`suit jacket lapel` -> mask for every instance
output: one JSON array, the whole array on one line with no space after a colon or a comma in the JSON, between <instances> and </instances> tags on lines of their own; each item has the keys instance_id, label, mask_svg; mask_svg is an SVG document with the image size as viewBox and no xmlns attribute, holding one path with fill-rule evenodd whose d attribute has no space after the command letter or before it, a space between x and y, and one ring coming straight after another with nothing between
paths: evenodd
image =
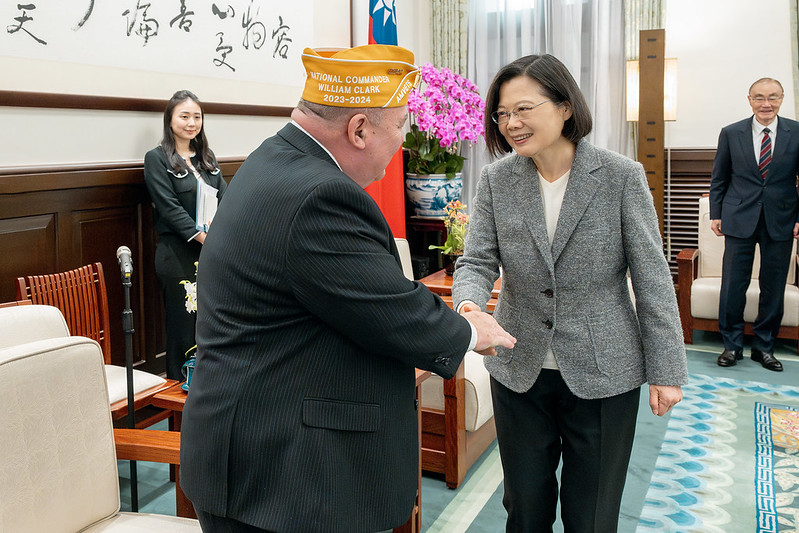
<instances>
[{"instance_id":1,"label":"suit jacket lapel","mask_svg":"<svg viewBox=\"0 0 799 533\"><path fill-rule=\"evenodd\" d=\"M578 145L574 161L570 173L567 187L559 216L551 250L553 261L555 264L595 194L599 185L599 180L591 173L602 166L594 148L585 140L581 140Z\"/></svg>"},{"instance_id":2,"label":"suit jacket lapel","mask_svg":"<svg viewBox=\"0 0 799 533\"><path fill-rule=\"evenodd\" d=\"M543 203L538 182L539 176L536 168L531 158L517 156L517 162L513 169L512 179L508 183L510 194L517 199L519 216L525 217L532 239L537 248L551 270L554 269L549 241L546 230L546 224L543 207Z\"/></svg>"},{"instance_id":3,"label":"suit jacket lapel","mask_svg":"<svg viewBox=\"0 0 799 533\"><path fill-rule=\"evenodd\" d=\"M752 120L745 120L741 122L741 127L737 132L736 147L731 146L731 152L735 154L736 148L745 160L750 168L748 175L755 177L760 177L761 173L758 167L759 162L755 154L755 148L752 130Z\"/></svg>"},{"instance_id":4,"label":"suit jacket lapel","mask_svg":"<svg viewBox=\"0 0 799 533\"><path fill-rule=\"evenodd\" d=\"M778 133L773 150L773 158L776 159L784 155L791 140L791 129L786 125L786 121L782 120L778 122Z\"/></svg>"}]
</instances>

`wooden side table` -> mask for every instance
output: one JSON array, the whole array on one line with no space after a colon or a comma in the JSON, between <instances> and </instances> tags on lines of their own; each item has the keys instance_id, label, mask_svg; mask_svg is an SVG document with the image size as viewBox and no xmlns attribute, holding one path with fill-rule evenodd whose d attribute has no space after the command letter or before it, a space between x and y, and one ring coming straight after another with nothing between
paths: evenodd
<instances>
[{"instance_id":1,"label":"wooden side table","mask_svg":"<svg viewBox=\"0 0 799 533\"><path fill-rule=\"evenodd\" d=\"M423 278L418 281L425 285L428 289L442 297L451 297L452 292L453 276L446 275L445 270L442 269ZM492 292L492 300L496 300L499 296L501 289L502 279L498 278L495 283ZM488 302L495 305L496 301ZM450 298L448 303L452 303Z\"/></svg>"},{"instance_id":2,"label":"wooden side table","mask_svg":"<svg viewBox=\"0 0 799 533\"><path fill-rule=\"evenodd\" d=\"M152 403L154 406L173 411L173 415L169 420L170 430L179 432L182 420L182 413L188 393L181 388L182 383L178 383L163 391L153 396ZM183 492L180 484L179 465L175 465L174 472L174 478L176 486L176 514L180 517L197 518L193 506Z\"/></svg>"}]
</instances>

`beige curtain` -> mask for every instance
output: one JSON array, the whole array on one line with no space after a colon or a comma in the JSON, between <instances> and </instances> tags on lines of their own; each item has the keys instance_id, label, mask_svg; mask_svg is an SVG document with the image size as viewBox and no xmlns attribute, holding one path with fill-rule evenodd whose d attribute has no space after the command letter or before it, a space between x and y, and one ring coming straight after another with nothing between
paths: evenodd
<instances>
[{"instance_id":1,"label":"beige curtain","mask_svg":"<svg viewBox=\"0 0 799 533\"><path fill-rule=\"evenodd\" d=\"M468 0L431 0L432 47L432 63L439 68L445 67L459 75L466 76L467 72L467 57L468 43L467 39L468 23Z\"/></svg>"},{"instance_id":2,"label":"beige curtain","mask_svg":"<svg viewBox=\"0 0 799 533\"><path fill-rule=\"evenodd\" d=\"M665 20L665 0L625 0L624 8L625 16L625 52L627 60L638 59L639 47L639 30L659 29L664 28Z\"/></svg>"}]
</instances>

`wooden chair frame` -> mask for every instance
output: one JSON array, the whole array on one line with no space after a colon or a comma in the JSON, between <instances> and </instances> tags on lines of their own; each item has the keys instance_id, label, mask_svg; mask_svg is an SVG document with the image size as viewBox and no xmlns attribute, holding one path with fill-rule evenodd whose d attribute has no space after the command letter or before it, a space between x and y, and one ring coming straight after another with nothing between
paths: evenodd
<instances>
[{"instance_id":1,"label":"wooden chair frame","mask_svg":"<svg viewBox=\"0 0 799 533\"><path fill-rule=\"evenodd\" d=\"M698 260L699 250L686 248L680 251L677 256L678 272L678 297L679 311L685 344L693 344L693 329L718 332L719 330L718 320L693 317L691 313L691 289L693 282L698 277ZM799 327L781 326L777 337L786 339L799 340ZM744 334L753 336L753 323L746 322L744 328ZM799 262L799 255L793 259Z\"/></svg>"},{"instance_id":2,"label":"wooden chair frame","mask_svg":"<svg viewBox=\"0 0 799 533\"><path fill-rule=\"evenodd\" d=\"M102 263L96 262L68 271L54 274L19 277L16 281L16 300L30 300L33 304L50 305L61 310L71 334L90 338L100 345L106 365L111 364L110 326L107 295ZM149 405L151 397L175 384L175 380L168 380L163 384L140 392L134 398L134 410L138 411ZM157 410L137 418L136 423L137 429L147 427L171 416L171 410ZM111 404L112 418L119 421L127 415L127 398Z\"/></svg>"},{"instance_id":3,"label":"wooden chair frame","mask_svg":"<svg viewBox=\"0 0 799 533\"><path fill-rule=\"evenodd\" d=\"M454 489L461 484L468 470L496 438L496 428L493 416L474 432L465 431L465 387L464 366L462 362L453 378L444 381L443 389L444 397L444 411L422 407L422 470L443 474L448 487ZM493 314L497 301L493 297L487 304L487 311ZM453 306L452 297L448 295L441 295L442 300L449 306Z\"/></svg>"}]
</instances>

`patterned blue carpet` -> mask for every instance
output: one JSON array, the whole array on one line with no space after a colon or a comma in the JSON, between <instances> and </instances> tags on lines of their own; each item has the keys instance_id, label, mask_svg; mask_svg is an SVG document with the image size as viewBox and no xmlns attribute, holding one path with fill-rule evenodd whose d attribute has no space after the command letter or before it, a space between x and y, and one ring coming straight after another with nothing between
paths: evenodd
<instances>
[{"instance_id":1,"label":"patterned blue carpet","mask_svg":"<svg viewBox=\"0 0 799 533\"><path fill-rule=\"evenodd\" d=\"M691 383L684 388L684 399L667 417L656 417L649 412L646 386L642 390L636 434L620 515L619 533L682 532L724 533L761 532L799 533L799 387L799 362L795 343L780 344L775 351L786 369L781 373L769 372L747 357L733 368L720 368L714 363L722 348L717 334L695 332L695 344L687 346ZM458 490L447 489L441 477L424 475L422 482L422 531L449 533L492 533L504 531L506 514L502 505L502 472L498 450L494 443L475 464ZM166 465L138 463L140 511L175 514L174 483L169 483ZM123 510L130 507L126 461L119 464ZM557 533L564 531L558 519L553 529Z\"/></svg>"},{"instance_id":2,"label":"patterned blue carpet","mask_svg":"<svg viewBox=\"0 0 799 533\"><path fill-rule=\"evenodd\" d=\"M797 524L792 491L795 487L798 427L795 416L799 407L799 388L701 375L692 375L690 384L684 388L685 399L674 408L651 480L637 530L643 532L684 531L720 532L743 531L769 532L797 530Z\"/></svg>"}]
</instances>

